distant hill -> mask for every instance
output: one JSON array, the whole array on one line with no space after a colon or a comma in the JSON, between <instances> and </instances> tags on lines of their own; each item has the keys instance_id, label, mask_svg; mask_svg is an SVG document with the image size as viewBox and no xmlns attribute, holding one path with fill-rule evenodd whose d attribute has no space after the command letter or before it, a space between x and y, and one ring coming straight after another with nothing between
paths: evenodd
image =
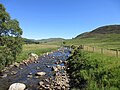
<instances>
[{"instance_id":1,"label":"distant hill","mask_svg":"<svg viewBox=\"0 0 120 90\"><path fill-rule=\"evenodd\" d=\"M120 34L120 25L109 25L107 26L103 26L96 29L90 32L86 32L79 35L74 38L88 38L96 35L105 34Z\"/></svg>"},{"instance_id":2,"label":"distant hill","mask_svg":"<svg viewBox=\"0 0 120 90\"><path fill-rule=\"evenodd\" d=\"M36 40L32 39L23 38L24 43L27 44L38 44L40 43Z\"/></svg>"},{"instance_id":3,"label":"distant hill","mask_svg":"<svg viewBox=\"0 0 120 90\"><path fill-rule=\"evenodd\" d=\"M110 26L106 26L100 27L90 32L90 33L99 34L120 34L120 25L108 25Z\"/></svg>"},{"instance_id":4,"label":"distant hill","mask_svg":"<svg viewBox=\"0 0 120 90\"><path fill-rule=\"evenodd\" d=\"M27 44L34 44L47 43L59 42L63 42L65 39L61 38L55 38L43 39L39 40L31 39L23 38L24 43Z\"/></svg>"},{"instance_id":5,"label":"distant hill","mask_svg":"<svg viewBox=\"0 0 120 90\"><path fill-rule=\"evenodd\" d=\"M61 42L65 40L66 39L60 38L48 38L50 39L45 39L37 40L37 41L42 43L53 42Z\"/></svg>"}]
</instances>

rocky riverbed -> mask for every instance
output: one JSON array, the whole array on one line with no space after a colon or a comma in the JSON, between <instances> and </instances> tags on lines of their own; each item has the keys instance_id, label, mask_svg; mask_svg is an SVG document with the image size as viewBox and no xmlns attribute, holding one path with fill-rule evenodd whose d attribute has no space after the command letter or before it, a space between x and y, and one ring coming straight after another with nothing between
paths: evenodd
<instances>
[{"instance_id":1,"label":"rocky riverbed","mask_svg":"<svg viewBox=\"0 0 120 90\"><path fill-rule=\"evenodd\" d=\"M47 53L43 55L37 60L33 61L34 60L28 60L23 62L19 64L15 64L15 65L8 68L1 74L0 79L0 90L8 90L11 84L17 85L19 85L14 83L21 83L25 85L25 90L68 90L70 89L69 82L70 81L69 78L68 74L66 72L66 67L67 61L65 60L69 57L70 53L70 49L68 48L61 48L56 51L49 53Z\"/></svg>"}]
</instances>

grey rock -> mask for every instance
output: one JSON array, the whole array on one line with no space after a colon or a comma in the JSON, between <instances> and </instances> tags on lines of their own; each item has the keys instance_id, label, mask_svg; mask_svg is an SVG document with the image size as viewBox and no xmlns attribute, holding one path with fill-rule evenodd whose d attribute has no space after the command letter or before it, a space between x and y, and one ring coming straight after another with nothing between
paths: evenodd
<instances>
[{"instance_id":1,"label":"grey rock","mask_svg":"<svg viewBox=\"0 0 120 90\"><path fill-rule=\"evenodd\" d=\"M44 72L37 72L36 75L41 76L43 76L47 74Z\"/></svg>"},{"instance_id":2,"label":"grey rock","mask_svg":"<svg viewBox=\"0 0 120 90\"><path fill-rule=\"evenodd\" d=\"M6 78L7 76L7 74L4 74L0 76L2 78Z\"/></svg>"},{"instance_id":3,"label":"grey rock","mask_svg":"<svg viewBox=\"0 0 120 90\"><path fill-rule=\"evenodd\" d=\"M54 65L52 68L53 71L57 72L58 71L58 67L57 69Z\"/></svg>"},{"instance_id":4,"label":"grey rock","mask_svg":"<svg viewBox=\"0 0 120 90\"><path fill-rule=\"evenodd\" d=\"M41 86L45 83L42 81L40 81L39 84Z\"/></svg>"},{"instance_id":5,"label":"grey rock","mask_svg":"<svg viewBox=\"0 0 120 90\"><path fill-rule=\"evenodd\" d=\"M32 75L27 75L28 78L32 78Z\"/></svg>"}]
</instances>

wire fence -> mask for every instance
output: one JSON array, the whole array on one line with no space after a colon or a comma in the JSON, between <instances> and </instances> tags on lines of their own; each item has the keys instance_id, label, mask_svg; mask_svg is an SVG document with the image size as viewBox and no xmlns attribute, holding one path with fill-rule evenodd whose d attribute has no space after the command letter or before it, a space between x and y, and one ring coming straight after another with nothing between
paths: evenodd
<instances>
[{"instance_id":1,"label":"wire fence","mask_svg":"<svg viewBox=\"0 0 120 90\"><path fill-rule=\"evenodd\" d=\"M94 47L83 45L82 48L83 46L83 50L93 52L95 52L107 55L111 56L120 57L120 51L118 50L114 50L106 49L102 48Z\"/></svg>"}]
</instances>

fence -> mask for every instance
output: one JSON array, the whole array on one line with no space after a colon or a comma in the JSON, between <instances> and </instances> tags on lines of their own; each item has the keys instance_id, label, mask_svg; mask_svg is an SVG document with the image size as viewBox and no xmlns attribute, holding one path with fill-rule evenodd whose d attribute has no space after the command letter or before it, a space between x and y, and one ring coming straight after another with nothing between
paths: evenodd
<instances>
[{"instance_id":1,"label":"fence","mask_svg":"<svg viewBox=\"0 0 120 90\"><path fill-rule=\"evenodd\" d=\"M83 49L86 51L95 52L107 55L112 56L120 57L120 51L118 50L111 50L102 48L94 47L83 45Z\"/></svg>"}]
</instances>

